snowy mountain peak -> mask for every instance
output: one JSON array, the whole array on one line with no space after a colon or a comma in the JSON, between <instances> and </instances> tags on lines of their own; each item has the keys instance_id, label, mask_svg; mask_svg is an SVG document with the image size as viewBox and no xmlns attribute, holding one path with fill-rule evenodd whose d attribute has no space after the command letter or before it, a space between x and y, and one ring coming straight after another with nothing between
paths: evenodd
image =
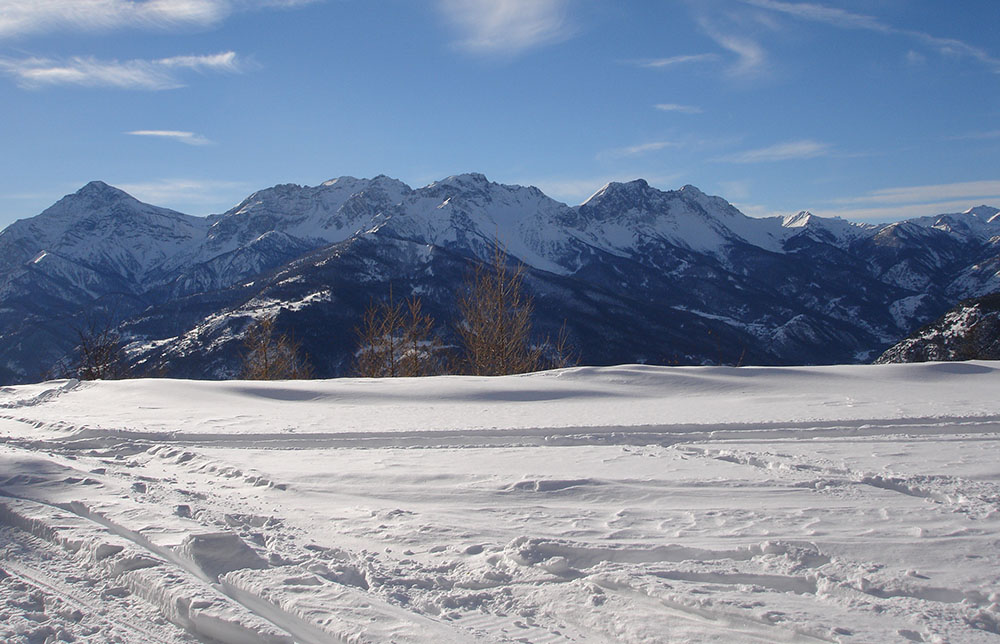
<instances>
[{"instance_id":1,"label":"snowy mountain peak","mask_svg":"<svg viewBox=\"0 0 1000 644\"><path fill-rule=\"evenodd\" d=\"M985 205L981 205L968 209L961 214L970 215L985 220L992 223L997 219L998 214L1000 214L1000 209L999 209Z\"/></svg>"},{"instance_id":2,"label":"snowy mountain peak","mask_svg":"<svg viewBox=\"0 0 1000 644\"><path fill-rule=\"evenodd\" d=\"M772 229L779 227L776 222L767 223L747 217L724 199L707 195L696 187L688 185L678 190L662 191L649 185L645 180L639 179L626 183L611 182L576 209L580 214L580 226L587 234L589 244L616 253L631 254L645 245L665 243L692 251L721 255L731 243L748 243L771 250L779 250L779 240Z\"/></svg>"},{"instance_id":3,"label":"snowy mountain peak","mask_svg":"<svg viewBox=\"0 0 1000 644\"><path fill-rule=\"evenodd\" d=\"M690 184L685 184L678 192L682 195L693 198L706 197L707 195L697 187Z\"/></svg>"},{"instance_id":4,"label":"snowy mountain peak","mask_svg":"<svg viewBox=\"0 0 1000 644\"><path fill-rule=\"evenodd\" d=\"M76 192L64 197L36 217L23 221L39 223L46 222L45 227L48 233L53 234L61 227L53 222L62 222L62 226L75 226L77 222L84 221L97 222L102 226L111 221L130 221L138 225L145 225L155 221L158 226L164 218L169 220L178 219L192 220L198 219L172 210L143 203L124 191L100 181L91 181Z\"/></svg>"},{"instance_id":5,"label":"snowy mountain peak","mask_svg":"<svg viewBox=\"0 0 1000 644\"><path fill-rule=\"evenodd\" d=\"M478 185L491 183L487 177L484 174L476 172L472 172L470 173L465 173L448 177L445 181L463 184L469 184Z\"/></svg>"},{"instance_id":6,"label":"snowy mountain peak","mask_svg":"<svg viewBox=\"0 0 1000 644\"><path fill-rule=\"evenodd\" d=\"M800 211L794 215L790 215L783 217L782 226L786 228L800 228L808 225L815 217L812 213L805 211Z\"/></svg>"},{"instance_id":7,"label":"snowy mountain peak","mask_svg":"<svg viewBox=\"0 0 1000 644\"><path fill-rule=\"evenodd\" d=\"M375 192L382 202L387 202L393 204L399 203L403 197L413 192L412 187L401 181L381 174L367 181L367 185L362 192L369 193Z\"/></svg>"},{"instance_id":8,"label":"snowy mountain peak","mask_svg":"<svg viewBox=\"0 0 1000 644\"><path fill-rule=\"evenodd\" d=\"M330 190L341 191L351 194L356 194L368 190L377 189L388 194L405 194L413 190L403 182L383 174L380 174L370 179L358 178L351 176L343 176L329 180L312 189L300 186L299 190L321 192Z\"/></svg>"},{"instance_id":9,"label":"snowy mountain peak","mask_svg":"<svg viewBox=\"0 0 1000 644\"><path fill-rule=\"evenodd\" d=\"M642 179L609 183L575 209L546 196L536 188L492 182L480 173L457 174L416 190L383 174L370 179L342 176L315 186L284 184L258 191L226 213L200 219L148 205L101 181L91 182L33 219L18 221L0 234L0 295L11 313L0 312L0 333L27 320L67 319L82 303L113 293L133 293L157 303L164 320L198 320L203 310L195 297L181 319L170 307L191 295L202 294L223 306L240 306L246 291L223 292L234 284L253 290L257 276L289 302L311 297L334 279L359 288L402 275L425 293L447 291L469 256L487 257L498 238L514 258L543 273L551 292L612 293L618 317L609 327L580 329L594 339L620 324L642 326L668 309L693 323L731 325L733 347L755 346L761 360L861 359L924 320L948 298L1000 289L998 254L1000 210L986 206L889 225L859 224L802 211L788 217L749 218L725 200L690 185L662 191ZM42 344L23 335L25 350L16 349L19 378ZM671 336L688 356L705 356L695 335L687 331ZM316 279L316 290L298 292L294 282L271 276L274 270ZM633 352L630 339L614 340L630 361L647 355ZM35 314L34 300L43 300L53 313L45 318ZM833 353L832 331L842 333L844 352ZM663 330L649 326L643 338L660 338ZM434 271L415 278L410 272L432 265ZM577 308L583 320L597 309ZM430 260L434 246L448 251ZM6 354L0 345L0 380ZM352 316L350 307L329 315Z\"/></svg>"},{"instance_id":10,"label":"snowy mountain peak","mask_svg":"<svg viewBox=\"0 0 1000 644\"><path fill-rule=\"evenodd\" d=\"M581 209L590 210L597 208L604 210L612 209L624 211L633 210L660 215L669 214L677 217L697 213L703 215L708 214L712 216L738 214L734 207L722 198L708 195L693 185L686 185L678 190L664 191L651 186L646 180L640 178L627 182L610 182L581 205Z\"/></svg>"},{"instance_id":11,"label":"snowy mountain peak","mask_svg":"<svg viewBox=\"0 0 1000 644\"><path fill-rule=\"evenodd\" d=\"M499 185L492 182L484 175L480 173L464 173L450 176L438 181L433 182L425 187L424 190L432 191L444 189L449 190L457 189L463 191L483 192L489 189L491 185Z\"/></svg>"},{"instance_id":12,"label":"snowy mountain peak","mask_svg":"<svg viewBox=\"0 0 1000 644\"><path fill-rule=\"evenodd\" d=\"M134 288L141 289L152 271L190 246L206 229L206 220L140 202L129 194L100 181L92 181L76 192L64 197L36 217L16 222L7 229L0 254L15 263L26 261L28 255L36 256L43 251L58 254L67 266L74 263L79 267L125 278Z\"/></svg>"},{"instance_id":13,"label":"snowy mountain peak","mask_svg":"<svg viewBox=\"0 0 1000 644\"><path fill-rule=\"evenodd\" d=\"M107 184L102 181L91 181L72 194L67 195L43 213L63 213L84 216L94 210L99 210L115 204L119 204L131 210L147 208L154 208L141 202L122 190ZM122 214L121 210L115 209L113 213Z\"/></svg>"},{"instance_id":14,"label":"snowy mountain peak","mask_svg":"<svg viewBox=\"0 0 1000 644\"><path fill-rule=\"evenodd\" d=\"M580 210L594 216L602 212L606 213L612 210L649 209L654 196L662 193L649 185L645 180L640 178L627 182L609 182L579 206Z\"/></svg>"},{"instance_id":15,"label":"snowy mountain peak","mask_svg":"<svg viewBox=\"0 0 1000 644\"><path fill-rule=\"evenodd\" d=\"M338 185L342 187L348 184L353 185L358 183L359 179L355 177L346 175L337 178L331 179L321 184L322 187L328 187Z\"/></svg>"},{"instance_id":16,"label":"snowy mountain peak","mask_svg":"<svg viewBox=\"0 0 1000 644\"><path fill-rule=\"evenodd\" d=\"M986 205L980 205L959 213L953 213L920 217L907 221L913 225L920 226L930 229L935 229L955 237L985 241L998 234L997 225L1000 221L1000 210Z\"/></svg>"},{"instance_id":17,"label":"snowy mountain peak","mask_svg":"<svg viewBox=\"0 0 1000 644\"><path fill-rule=\"evenodd\" d=\"M75 194L82 196L87 196L111 192L120 193L121 191L100 180L95 180L89 182L78 190Z\"/></svg>"}]
</instances>

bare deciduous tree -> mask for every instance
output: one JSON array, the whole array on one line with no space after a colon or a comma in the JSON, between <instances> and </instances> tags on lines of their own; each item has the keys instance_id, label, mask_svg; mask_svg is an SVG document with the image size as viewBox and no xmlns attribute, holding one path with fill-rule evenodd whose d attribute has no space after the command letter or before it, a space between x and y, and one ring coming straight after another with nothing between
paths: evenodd
<instances>
[{"instance_id":1,"label":"bare deciduous tree","mask_svg":"<svg viewBox=\"0 0 1000 644\"><path fill-rule=\"evenodd\" d=\"M120 334L116 331L109 317L105 322L99 323L93 320L88 321L86 329L77 329L79 342L76 348L76 358L71 370L79 380L115 380L130 378L132 373Z\"/></svg>"},{"instance_id":2,"label":"bare deciduous tree","mask_svg":"<svg viewBox=\"0 0 1000 644\"><path fill-rule=\"evenodd\" d=\"M361 326L356 329L359 346L355 361L355 372L362 377L410 377L434 375L442 372L440 356L442 348L433 333L434 321L429 315L423 313L421 300L415 296L403 301L394 301L390 290L389 299L379 303L371 302L365 312Z\"/></svg>"},{"instance_id":3,"label":"bare deciduous tree","mask_svg":"<svg viewBox=\"0 0 1000 644\"><path fill-rule=\"evenodd\" d=\"M577 365L579 360L579 355L577 351L570 342L568 329L564 321L557 335L554 344L548 340L543 344L543 358L544 368L551 369L559 369Z\"/></svg>"},{"instance_id":4,"label":"bare deciduous tree","mask_svg":"<svg viewBox=\"0 0 1000 644\"><path fill-rule=\"evenodd\" d=\"M267 317L254 322L245 332L241 377L248 380L272 380L303 379L311 377L312 371L301 351L301 344L286 335L275 333L274 317Z\"/></svg>"},{"instance_id":5,"label":"bare deciduous tree","mask_svg":"<svg viewBox=\"0 0 1000 644\"><path fill-rule=\"evenodd\" d=\"M519 262L513 269L508 264L508 255L499 240L495 240L492 256L488 262L477 264L467 278L464 290L458 299L459 321L456 329L463 350L464 370L474 375L505 375L577 365L578 355L570 344L568 331L565 324L561 327L554 343L547 338L542 343L534 343L532 337L533 300L523 289L525 266Z\"/></svg>"},{"instance_id":6,"label":"bare deciduous tree","mask_svg":"<svg viewBox=\"0 0 1000 644\"><path fill-rule=\"evenodd\" d=\"M503 246L497 240L489 263L477 263L467 279L464 292L459 296L458 305L460 319L456 329L460 340L467 369L472 375L501 375L530 372L542 368L544 348L531 343L532 316L534 308L532 299L523 293L524 265L519 263L514 269L508 268L507 254Z\"/></svg>"}]
</instances>

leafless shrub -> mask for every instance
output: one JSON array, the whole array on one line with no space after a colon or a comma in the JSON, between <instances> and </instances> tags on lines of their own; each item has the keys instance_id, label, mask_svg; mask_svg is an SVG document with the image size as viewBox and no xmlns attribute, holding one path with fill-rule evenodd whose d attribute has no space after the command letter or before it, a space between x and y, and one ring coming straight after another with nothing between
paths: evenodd
<instances>
[{"instance_id":1,"label":"leafless shrub","mask_svg":"<svg viewBox=\"0 0 1000 644\"><path fill-rule=\"evenodd\" d=\"M102 322L88 320L86 327L77 330L78 342L75 361L70 371L81 380L117 380L131 377L132 373L124 347L124 343L109 317Z\"/></svg>"},{"instance_id":2,"label":"leafless shrub","mask_svg":"<svg viewBox=\"0 0 1000 644\"><path fill-rule=\"evenodd\" d=\"M273 380L304 379L312 377L312 370L302 352L300 343L283 334L275 334L274 317L267 317L254 322L245 332L241 377L248 380Z\"/></svg>"},{"instance_id":3,"label":"leafless shrub","mask_svg":"<svg viewBox=\"0 0 1000 644\"><path fill-rule=\"evenodd\" d=\"M442 347L434 335L434 320L422 311L422 301L415 296L403 301L394 300L390 291L389 299L379 303L371 302L365 312L361 326L356 329L359 347L356 355L354 370L360 377L413 377L439 374L444 370L441 357Z\"/></svg>"},{"instance_id":4,"label":"leafless shrub","mask_svg":"<svg viewBox=\"0 0 1000 644\"><path fill-rule=\"evenodd\" d=\"M530 372L543 368L544 347L531 344L532 316L534 309L532 298L523 293L524 265L520 263L513 269L508 266L507 254L503 246L497 240L489 262L476 264L466 281L464 292L459 296L458 307L460 318L456 329L463 351L466 370L473 375L502 375Z\"/></svg>"}]
</instances>

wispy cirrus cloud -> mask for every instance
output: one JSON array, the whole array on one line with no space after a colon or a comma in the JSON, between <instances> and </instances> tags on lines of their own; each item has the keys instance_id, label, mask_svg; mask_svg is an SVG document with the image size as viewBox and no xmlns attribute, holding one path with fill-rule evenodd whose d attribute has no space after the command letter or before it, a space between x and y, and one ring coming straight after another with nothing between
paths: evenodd
<instances>
[{"instance_id":1,"label":"wispy cirrus cloud","mask_svg":"<svg viewBox=\"0 0 1000 644\"><path fill-rule=\"evenodd\" d=\"M891 221L906 218L964 211L972 207L985 204L1000 208L1000 179L978 181L893 187L871 191L863 195L829 200L830 207L812 209L813 213L823 216L838 216L848 219L860 220Z\"/></svg>"},{"instance_id":2,"label":"wispy cirrus cloud","mask_svg":"<svg viewBox=\"0 0 1000 644\"><path fill-rule=\"evenodd\" d=\"M857 14L838 8L809 3L796 3L779 0L743 0L744 3L756 7L776 11L811 21L823 22L835 26L846 28L865 29L877 31L891 31L888 27L872 16Z\"/></svg>"},{"instance_id":3,"label":"wispy cirrus cloud","mask_svg":"<svg viewBox=\"0 0 1000 644\"><path fill-rule=\"evenodd\" d=\"M619 148L607 152L598 156L622 157L637 156L671 147L677 147L681 144L671 141L653 141Z\"/></svg>"},{"instance_id":4,"label":"wispy cirrus cloud","mask_svg":"<svg viewBox=\"0 0 1000 644\"><path fill-rule=\"evenodd\" d=\"M737 200L744 200L750 197L750 192L751 182L748 180L734 180L732 181L720 181L719 185L725 198L730 201Z\"/></svg>"},{"instance_id":5,"label":"wispy cirrus cloud","mask_svg":"<svg viewBox=\"0 0 1000 644\"><path fill-rule=\"evenodd\" d=\"M207 145L212 143L209 139L203 136L192 132L171 130L136 130L125 133L132 136L149 137L170 140L194 146L198 146Z\"/></svg>"},{"instance_id":6,"label":"wispy cirrus cloud","mask_svg":"<svg viewBox=\"0 0 1000 644\"><path fill-rule=\"evenodd\" d=\"M658 111L673 112L687 114L699 114L703 112L702 108L695 106L671 103L661 103L654 106Z\"/></svg>"},{"instance_id":7,"label":"wispy cirrus cloud","mask_svg":"<svg viewBox=\"0 0 1000 644\"><path fill-rule=\"evenodd\" d=\"M240 71L240 63L234 51L228 51L215 54L205 55L182 55L155 60L154 63L168 68L197 70L202 71L218 71L235 72Z\"/></svg>"},{"instance_id":8,"label":"wispy cirrus cloud","mask_svg":"<svg viewBox=\"0 0 1000 644\"><path fill-rule=\"evenodd\" d=\"M970 132L965 134L948 137L946 140L987 140L1000 138L1000 130L990 130L992 131Z\"/></svg>"},{"instance_id":9,"label":"wispy cirrus cloud","mask_svg":"<svg viewBox=\"0 0 1000 644\"><path fill-rule=\"evenodd\" d=\"M58 31L83 31L102 32L125 28L170 29L189 27L203 28L217 25L234 12L273 7L291 7L309 3L314 0L4 0L0 5L0 38Z\"/></svg>"},{"instance_id":10,"label":"wispy cirrus cloud","mask_svg":"<svg viewBox=\"0 0 1000 644\"><path fill-rule=\"evenodd\" d=\"M805 159L826 156L830 153L831 148L829 144L808 139L785 142L766 147L749 150L719 158L720 161L735 163L755 163L772 162L797 159Z\"/></svg>"},{"instance_id":11,"label":"wispy cirrus cloud","mask_svg":"<svg viewBox=\"0 0 1000 644\"><path fill-rule=\"evenodd\" d=\"M987 180L983 181L961 182L943 184L935 184L889 188L872 191L863 196L837 199L830 202L841 204L877 203L910 203L962 199L970 200L988 198L997 199L1000 195L1000 180Z\"/></svg>"},{"instance_id":12,"label":"wispy cirrus cloud","mask_svg":"<svg viewBox=\"0 0 1000 644\"><path fill-rule=\"evenodd\" d=\"M978 60L1000 74L1000 58L995 57L985 50L956 39L940 37L921 31L899 28L888 24L872 16L854 13L843 9L812 3L789 2L782 0L743 0L744 3L755 7L785 14L804 20L822 23L844 29L864 30L887 34L899 35L913 39L946 55L972 58Z\"/></svg>"},{"instance_id":13,"label":"wispy cirrus cloud","mask_svg":"<svg viewBox=\"0 0 1000 644\"><path fill-rule=\"evenodd\" d=\"M242 62L233 51L214 54L182 56L150 60L104 60L80 56L61 61L44 58L0 59L0 72L15 78L19 85L26 88L37 88L60 85L73 85L87 87L108 87L126 89L157 90L173 89L184 86L181 77L184 71L234 73L242 71Z\"/></svg>"},{"instance_id":14,"label":"wispy cirrus cloud","mask_svg":"<svg viewBox=\"0 0 1000 644\"><path fill-rule=\"evenodd\" d=\"M710 53L704 53L700 54L680 55L670 57L650 59L645 59L630 61L630 63L640 67L653 69L668 68L686 64L694 63L707 62L718 60L718 55Z\"/></svg>"},{"instance_id":15,"label":"wispy cirrus cloud","mask_svg":"<svg viewBox=\"0 0 1000 644\"><path fill-rule=\"evenodd\" d=\"M722 30L706 17L702 17L699 22L702 31L720 46L735 55L735 61L727 70L732 77L747 78L759 76L766 71L769 63L766 51L760 43L752 37L747 35L737 35L728 30Z\"/></svg>"},{"instance_id":16,"label":"wispy cirrus cloud","mask_svg":"<svg viewBox=\"0 0 1000 644\"><path fill-rule=\"evenodd\" d=\"M172 178L140 182L115 184L121 189L142 201L196 214L206 214L212 212L221 212L237 203L249 189L246 183L229 181L182 178Z\"/></svg>"},{"instance_id":17,"label":"wispy cirrus cloud","mask_svg":"<svg viewBox=\"0 0 1000 644\"><path fill-rule=\"evenodd\" d=\"M917 217L962 212L979 203L974 201L964 200L950 200L925 203L895 205L874 207L836 208L810 208L811 213L824 217L840 217L852 221L865 220L876 222L888 222ZM1000 196L998 196L988 203L1000 203Z\"/></svg>"},{"instance_id":18,"label":"wispy cirrus cloud","mask_svg":"<svg viewBox=\"0 0 1000 644\"><path fill-rule=\"evenodd\" d=\"M538 46L564 41L574 35L575 29L567 16L568 0L438 0L438 9L460 34L457 43L460 48L477 54L514 55Z\"/></svg>"}]
</instances>

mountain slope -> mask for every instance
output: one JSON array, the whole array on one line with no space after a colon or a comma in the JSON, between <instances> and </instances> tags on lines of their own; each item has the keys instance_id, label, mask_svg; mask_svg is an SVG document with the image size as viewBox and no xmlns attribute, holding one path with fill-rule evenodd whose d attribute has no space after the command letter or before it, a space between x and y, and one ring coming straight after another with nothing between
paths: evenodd
<instances>
[{"instance_id":1,"label":"mountain slope","mask_svg":"<svg viewBox=\"0 0 1000 644\"><path fill-rule=\"evenodd\" d=\"M606 185L579 207L566 206L532 187L499 184L475 173L451 176L416 190L384 175L365 180L344 176L314 187L285 184L258 191L226 213L201 219L148 205L96 181L31 219L17 222L0 234L0 379L9 383L32 378L68 354L84 321L102 318L126 331L136 360L163 373L226 378L237 371L242 330L253 317L278 314L279 327L300 337L322 376L346 373L354 346L353 330L370 298L418 293L439 321L443 340L452 341L455 296L473 260L488 257L497 238L527 269L527 284L536 298L539 331L552 334L565 322L584 362L723 363L793 364L867 361L913 329L940 315L958 299L1000 289L1000 211L984 206L965 212L875 226L805 214L759 219L748 217L720 197L709 196L692 186L662 192L642 180Z\"/></svg>"},{"instance_id":2,"label":"mountain slope","mask_svg":"<svg viewBox=\"0 0 1000 644\"><path fill-rule=\"evenodd\" d=\"M32 259L39 259L42 252L55 254L70 262L113 278L120 278L135 284L135 290L142 290L154 281L157 270L164 264L188 251L203 239L208 227L208 220L142 203L122 191L95 180L72 195L68 195L36 217L15 222L0 233L0 270L9 271L23 266Z\"/></svg>"},{"instance_id":3,"label":"mountain slope","mask_svg":"<svg viewBox=\"0 0 1000 644\"><path fill-rule=\"evenodd\" d=\"M920 329L887 350L875 361L880 364L937 361L970 360L1000 360L1000 292L963 301L930 324Z\"/></svg>"}]
</instances>

